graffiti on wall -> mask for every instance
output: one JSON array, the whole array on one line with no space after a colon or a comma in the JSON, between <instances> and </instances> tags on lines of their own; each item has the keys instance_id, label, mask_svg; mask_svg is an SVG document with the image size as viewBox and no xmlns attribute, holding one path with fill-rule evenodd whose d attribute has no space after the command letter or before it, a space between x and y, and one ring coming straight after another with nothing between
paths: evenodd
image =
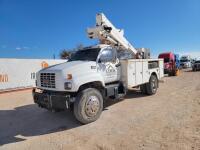
<instances>
[{"instance_id":1,"label":"graffiti on wall","mask_svg":"<svg viewBox=\"0 0 200 150\"><path fill-rule=\"evenodd\" d=\"M4 82L8 82L8 75L6 74L0 74L0 83Z\"/></svg>"},{"instance_id":2,"label":"graffiti on wall","mask_svg":"<svg viewBox=\"0 0 200 150\"><path fill-rule=\"evenodd\" d=\"M36 79L36 74L37 73L33 72L31 74L31 79Z\"/></svg>"}]
</instances>

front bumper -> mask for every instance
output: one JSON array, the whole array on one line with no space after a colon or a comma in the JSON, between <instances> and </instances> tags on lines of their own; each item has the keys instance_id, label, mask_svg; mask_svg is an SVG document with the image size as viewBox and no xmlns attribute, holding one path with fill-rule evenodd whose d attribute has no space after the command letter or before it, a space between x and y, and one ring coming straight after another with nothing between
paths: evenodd
<instances>
[{"instance_id":1,"label":"front bumper","mask_svg":"<svg viewBox=\"0 0 200 150\"><path fill-rule=\"evenodd\" d=\"M33 89L32 93L33 97L35 103L39 105L40 107L45 108L51 110L63 110L69 108L70 99L70 95L66 95L55 92L46 91L38 92L37 93L36 89Z\"/></svg>"},{"instance_id":2,"label":"front bumper","mask_svg":"<svg viewBox=\"0 0 200 150\"><path fill-rule=\"evenodd\" d=\"M193 70L200 70L200 65L194 65L193 68Z\"/></svg>"},{"instance_id":3,"label":"front bumper","mask_svg":"<svg viewBox=\"0 0 200 150\"><path fill-rule=\"evenodd\" d=\"M174 72L170 69L164 69L164 74L168 74Z\"/></svg>"},{"instance_id":4,"label":"front bumper","mask_svg":"<svg viewBox=\"0 0 200 150\"><path fill-rule=\"evenodd\" d=\"M181 68L189 68L189 65L187 64L181 64L181 66L180 64Z\"/></svg>"}]
</instances>

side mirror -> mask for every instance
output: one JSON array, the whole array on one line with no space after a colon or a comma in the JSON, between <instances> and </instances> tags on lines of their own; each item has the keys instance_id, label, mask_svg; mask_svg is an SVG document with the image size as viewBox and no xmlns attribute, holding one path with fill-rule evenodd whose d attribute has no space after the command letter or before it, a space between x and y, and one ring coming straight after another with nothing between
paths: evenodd
<instances>
[{"instance_id":1,"label":"side mirror","mask_svg":"<svg viewBox=\"0 0 200 150\"><path fill-rule=\"evenodd\" d=\"M117 67L121 66L121 63L120 62L115 65Z\"/></svg>"},{"instance_id":2,"label":"side mirror","mask_svg":"<svg viewBox=\"0 0 200 150\"><path fill-rule=\"evenodd\" d=\"M118 67L122 65L121 64L118 58L116 58L116 65L114 66Z\"/></svg>"},{"instance_id":3,"label":"side mirror","mask_svg":"<svg viewBox=\"0 0 200 150\"><path fill-rule=\"evenodd\" d=\"M111 60L107 57L100 57L99 59L99 63L105 63L111 61L113 60Z\"/></svg>"}]
</instances>

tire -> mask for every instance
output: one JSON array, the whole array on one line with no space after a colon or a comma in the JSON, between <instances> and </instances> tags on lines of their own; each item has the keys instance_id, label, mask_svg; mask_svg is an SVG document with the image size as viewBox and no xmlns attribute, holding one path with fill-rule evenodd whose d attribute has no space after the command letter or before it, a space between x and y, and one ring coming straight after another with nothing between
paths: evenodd
<instances>
[{"instance_id":1,"label":"tire","mask_svg":"<svg viewBox=\"0 0 200 150\"><path fill-rule=\"evenodd\" d=\"M172 74L172 76L176 76L176 70L174 70Z\"/></svg>"},{"instance_id":2,"label":"tire","mask_svg":"<svg viewBox=\"0 0 200 150\"><path fill-rule=\"evenodd\" d=\"M95 121L99 118L102 112L103 108L103 99L101 94L97 89L91 88L89 88L84 90L79 93L74 104L74 114L77 120L83 124L87 124Z\"/></svg>"},{"instance_id":3,"label":"tire","mask_svg":"<svg viewBox=\"0 0 200 150\"><path fill-rule=\"evenodd\" d=\"M169 76L176 76L176 70L173 70L171 71Z\"/></svg>"},{"instance_id":4,"label":"tire","mask_svg":"<svg viewBox=\"0 0 200 150\"><path fill-rule=\"evenodd\" d=\"M172 73L170 72L169 71L168 76L172 76Z\"/></svg>"},{"instance_id":5,"label":"tire","mask_svg":"<svg viewBox=\"0 0 200 150\"><path fill-rule=\"evenodd\" d=\"M144 85L140 85L140 89L142 94L147 94L147 89L146 84L142 84Z\"/></svg>"},{"instance_id":6,"label":"tire","mask_svg":"<svg viewBox=\"0 0 200 150\"><path fill-rule=\"evenodd\" d=\"M148 84L147 82L146 88L147 86L146 90L147 88L147 93L148 95L152 95L156 94L158 86L158 80L156 75L151 75L149 82Z\"/></svg>"}]
</instances>

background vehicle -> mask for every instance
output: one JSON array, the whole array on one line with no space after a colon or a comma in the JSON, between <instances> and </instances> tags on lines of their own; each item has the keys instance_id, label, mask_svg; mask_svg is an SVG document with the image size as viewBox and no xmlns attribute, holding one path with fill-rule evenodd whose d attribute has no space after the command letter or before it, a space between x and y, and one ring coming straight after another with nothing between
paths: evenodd
<instances>
[{"instance_id":1,"label":"background vehicle","mask_svg":"<svg viewBox=\"0 0 200 150\"><path fill-rule=\"evenodd\" d=\"M87 29L88 35L91 39L98 38L101 44L94 46L86 47L81 50L76 52L68 62L41 70L37 74L37 88L33 90L33 94L34 102L40 106L52 110L61 110L69 108L73 108L74 114L78 121L84 124L92 122L98 119L103 109L104 102L109 98L117 100L125 96L127 90L133 87L140 86L141 90L144 94L152 95L156 93L159 83L159 79L163 77L163 59L132 59L135 58L144 58L147 56L144 51L137 51L126 39L123 35L123 30L116 29L106 17L102 14L97 14L96 20L97 22L95 27ZM117 53L120 50L127 50L131 52L131 54L126 54L129 59L119 59Z\"/></svg>"},{"instance_id":2,"label":"background vehicle","mask_svg":"<svg viewBox=\"0 0 200 150\"><path fill-rule=\"evenodd\" d=\"M197 71L200 70L200 60L196 60L193 65L192 68L193 71Z\"/></svg>"},{"instance_id":3,"label":"background vehicle","mask_svg":"<svg viewBox=\"0 0 200 150\"><path fill-rule=\"evenodd\" d=\"M186 56L182 56L180 59L180 64L181 68L191 68L192 66L192 61L190 55L184 55Z\"/></svg>"},{"instance_id":4,"label":"background vehicle","mask_svg":"<svg viewBox=\"0 0 200 150\"><path fill-rule=\"evenodd\" d=\"M170 76L175 76L179 75L180 65L179 55L177 54L175 54L171 52L166 52L168 53L163 53L159 54L158 58L163 58L164 60L164 73L169 75Z\"/></svg>"}]
</instances>

